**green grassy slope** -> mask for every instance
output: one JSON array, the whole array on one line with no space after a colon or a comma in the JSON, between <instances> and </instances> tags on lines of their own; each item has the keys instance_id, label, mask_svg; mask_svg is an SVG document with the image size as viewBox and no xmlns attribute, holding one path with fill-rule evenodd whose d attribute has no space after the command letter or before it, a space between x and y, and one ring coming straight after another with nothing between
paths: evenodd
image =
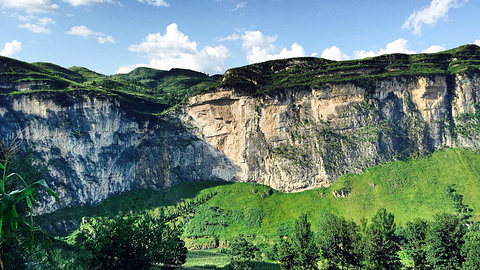
<instances>
[{"instance_id":1,"label":"green grassy slope","mask_svg":"<svg viewBox=\"0 0 480 270\"><path fill-rule=\"evenodd\" d=\"M85 81L85 80L84 76L76 72L51 63L43 62L35 62L31 64L38 67L39 67L49 72L54 76L56 76L64 78L74 82L81 83Z\"/></svg>"},{"instance_id":2,"label":"green grassy slope","mask_svg":"<svg viewBox=\"0 0 480 270\"><path fill-rule=\"evenodd\" d=\"M321 219L330 212L358 222L363 218L370 219L379 208L385 208L394 214L397 224L401 225L417 217L430 218L437 212L455 212L455 200L449 195L453 189L455 194L463 196L463 204L473 209L471 220L479 221L480 211L480 153L464 149L445 149L434 153L423 158L391 162L368 169L364 173L357 175L346 175L341 177L329 187L309 190L297 193L284 193L273 190L269 187L252 183L205 182L180 184L165 191L140 191L113 197L94 207L85 206L66 209L47 215L39 217L39 223L48 224L53 220L66 219L80 220L82 216L104 215L118 209L119 205L128 205L133 199L139 205L146 205L151 208L174 204L181 201L211 194L215 194L212 198L199 208L184 227L184 237L189 247L213 247L241 233L250 236L255 236L255 241L262 242L278 239L278 235L290 229L300 214L307 213L315 231ZM344 190L345 197L334 196Z\"/></svg>"},{"instance_id":3,"label":"green grassy slope","mask_svg":"<svg viewBox=\"0 0 480 270\"><path fill-rule=\"evenodd\" d=\"M397 224L401 225L417 217L430 218L437 212L455 212L455 202L448 191L454 190L454 193L463 196L463 204L472 209L472 220L479 221L480 207L480 153L463 149L448 149L443 151L438 151L424 158L414 160L390 162L367 170L361 175L344 175L329 187L288 194L274 191L268 187L250 183L237 183L201 189L194 184L182 184L174 188L181 198L191 198L193 193L204 194L217 193L186 226L184 235L190 245L209 243L208 239L216 238L220 240L229 238L239 233L261 236L261 239L275 239L282 230L288 230L301 213L308 213L315 231L324 215L331 213L359 222L361 218L370 219L379 208L385 208L394 214ZM349 190L347 197L336 197L334 193L340 194L339 190ZM252 219L261 219L261 226L250 226ZM208 214L208 206L215 210L216 215ZM193 227L197 227L197 235L191 233ZM209 236L201 232L211 232ZM209 231L208 226L214 229ZM200 224L210 224L205 226Z\"/></svg>"}]
</instances>

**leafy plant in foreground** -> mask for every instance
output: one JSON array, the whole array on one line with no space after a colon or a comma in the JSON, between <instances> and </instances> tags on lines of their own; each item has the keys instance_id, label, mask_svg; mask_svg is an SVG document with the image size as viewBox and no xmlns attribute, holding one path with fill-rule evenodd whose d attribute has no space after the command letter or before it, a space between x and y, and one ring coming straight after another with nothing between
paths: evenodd
<instances>
[{"instance_id":1,"label":"leafy plant in foreground","mask_svg":"<svg viewBox=\"0 0 480 270\"><path fill-rule=\"evenodd\" d=\"M50 195L59 201L58 197L49 187L43 179L28 185L23 178L17 172L7 173L7 166L10 159L14 154L12 149L7 149L2 141L2 151L10 152L4 158L3 163L0 163L0 169L2 172L2 177L0 185L0 246L11 239L17 237L24 232L28 232L30 233L27 245L28 250L31 250L33 246L34 232L40 230L33 225L33 207L34 199L32 194L40 188L44 187ZM28 221L18 213L16 207L17 204L25 200L28 207L29 213ZM22 189L18 189L8 192L5 187L7 181L13 181L15 178L21 181L24 186ZM3 263L0 258L0 265L3 270Z\"/></svg>"}]
</instances>

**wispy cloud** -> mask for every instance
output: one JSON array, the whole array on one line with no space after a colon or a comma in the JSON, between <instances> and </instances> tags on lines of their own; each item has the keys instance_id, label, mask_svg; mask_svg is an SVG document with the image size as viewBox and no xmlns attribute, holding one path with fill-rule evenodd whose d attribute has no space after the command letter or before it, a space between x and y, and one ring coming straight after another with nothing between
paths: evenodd
<instances>
[{"instance_id":1,"label":"wispy cloud","mask_svg":"<svg viewBox=\"0 0 480 270\"><path fill-rule=\"evenodd\" d=\"M474 43L475 45L480 46L480 40L476 40Z\"/></svg>"},{"instance_id":2,"label":"wispy cloud","mask_svg":"<svg viewBox=\"0 0 480 270\"><path fill-rule=\"evenodd\" d=\"M161 6L165 7L169 7L170 5L166 1L162 0L136 0L139 2L144 3L155 6L159 7Z\"/></svg>"},{"instance_id":3,"label":"wispy cloud","mask_svg":"<svg viewBox=\"0 0 480 270\"><path fill-rule=\"evenodd\" d=\"M150 34L139 44L129 46L129 50L146 56L149 60L148 64L139 64L120 67L116 73L125 73L130 71L137 67L144 66L160 69L167 70L174 68L183 68L206 72L207 73L217 73L226 71L225 61L231 54L230 50L222 45L213 47L207 46L198 50L196 41L191 41L188 36L178 30L177 24L173 23L166 28L165 34L157 33Z\"/></svg>"},{"instance_id":4,"label":"wispy cloud","mask_svg":"<svg viewBox=\"0 0 480 270\"><path fill-rule=\"evenodd\" d=\"M447 17L448 13L451 9L460 7L469 0L432 0L429 6L427 6L419 10L416 10L407 18L402 27L405 29L410 29L412 33L416 35L420 35L422 31L422 27L425 25L434 25L441 19Z\"/></svg>"},{"instance_id":5,"label":"wispy cloud","mask_svg":"<svg viewBox=\"0 0 480 270\"><path fill-rule=\"evenodd\" d=\"M233 33L233 34L226 37L219 37L215 39L220 42L227 41L235 41L240 39L242 37L239 34L235 33Z\"/></svg>"},{"instance_id":6,"label":"wispy cloud","mask_svg":"<svg viewBox=\"0 0 480 270\"><path fill-rule=\"evenodd\" d=\"M56 24L54 20L48 17L38 17L30 15L28 16L21 16L22 15L18 16L19 21L23 21L27 22L19 25L18 26L19 28L23 28L35 33L43 33L50 34L50 29L46 27L52 24Z\"/></svg>"},{"instance_id":7,"label":"wispy cloud","mask_svg":"<svg viewBox=\"0 0 480 270\"><path fill-rule=\"evenodd\" d=\"M1 56L10 57L14 56L17 53L22 50L22 43L16 40L12 40L14 41L5 44L4 48L0 53Z\"/></svg>"},{"instance_id":8,"label":"wispy cloud","mask_svg":"<svg viewBox=\"0 0 480 270\"><path fill-rule=\"evenodd\" d=\"M0 0L0 5L1 7L14 9L22 10L28 13L42 13L54 11L59 9L58 5L54 4L49 0Z\"/></svg>"},{"instance_id":9,"label":"wispy cloud","mask_svg":"<svg viewBox=\"0 0 480 270\"><path fill-rule=\"evenodd\" d=\"M236 7L232 9L232 11L236 11L238 10L246 7L247 3L246 1L242 1L238 3L234 6Z\"/></svg>"},{"instance_id":10,"label":"wispy cloud","mask_svg":"<svg viewBox=\"0 0 480 270\"><path fill-rule=\"evenodd\" d=\"M96 32L91 29L87 27L82 25L83 26L76 26L72 27L69 31L66 32L67 34L80 36L88 39L91 38L96 38L98 43L102 44L107 43L115 43L115 39L111 36L100 32Z\"/></svg>"}]
</instances>

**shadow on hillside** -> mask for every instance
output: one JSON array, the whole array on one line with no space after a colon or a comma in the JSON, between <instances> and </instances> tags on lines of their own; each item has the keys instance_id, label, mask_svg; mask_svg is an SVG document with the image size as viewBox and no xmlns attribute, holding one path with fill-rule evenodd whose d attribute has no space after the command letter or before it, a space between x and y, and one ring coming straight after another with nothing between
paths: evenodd
<instances>
[{"instance_id":1,"label":"shadow on hillside","mask_svg":"<svg viewBox=\"0 0 480 270\"><path fill-rule=\"evenodd\" d=\"M35 218L35 222L46 232L54 235L63 236L67 235L78 227L83 217L107 216L116 214L123 210L135 210L152 209L157 207L172 206L182 201L195 198L200 195L203 190L220 186L232 184L231 182L215 181L203 182L182 183L169 188L160 190L148 189L141 189L132 191L128 191L118 195L112 196L96 205L83 205L63 208L51 213L40 215ZM207 195L212 192L205 192L201 195Z\"/></svg>"}]
</instances>

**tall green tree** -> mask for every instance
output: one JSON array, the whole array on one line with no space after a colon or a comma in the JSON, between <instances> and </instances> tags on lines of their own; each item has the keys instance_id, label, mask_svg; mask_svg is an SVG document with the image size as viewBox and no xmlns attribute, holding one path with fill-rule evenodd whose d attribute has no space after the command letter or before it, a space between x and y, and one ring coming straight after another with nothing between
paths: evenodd
<instances>
[{"instance_id":1,"label":"tall green tree","mask_svg":"<svg viewBox=\"0 0 480 270\"><path fill-rule=\"evenodd\" d=\"M253 269L253 264L252 260L255 258L255 254L259 251L257 247L251 243L247 241L243 235L239 235L232 240L229 244L229 248L227 249L227 253L230 259L230 263L229 265L231 269L236 270L248 270Z\"/></svg>"},{"instance_id":2,"label":"tall green tree","mask_svg":"<svg viewBox=\"0 0 480 270\"><path fill-rule=\"evenodd\" d=\"M430 224L430 228L426 240L427 245L426 256L427 262L431 265L433 269L460 269L461 266L464 259L461 253L461 249L464 242L463 238L466 232L466 225L456 214L441 213L436 215Z\"/></svg>"},{"instance_id":3,"label":"tall green tree","mask_svg":"<svg viewBox=\"0 0 480 270\"><path fill-rule=\"evenodd\" d=\"M398 239L395 235L396 225L394 221L394 215L382 208L378 210L376 214L372 218L371 223L366 228L362 241L364 249L363 248L364 269L374 269L378 270L383 269L388 270L399 269L401 265L397 252L400 250L397 244Z\"/></svg>"},{"instance_id":4,"label":"tall green tree","mask_svg":"<svg viewBox=\"0 0 480 270\"><path fill-rule=\"evenodd\" d=\"M467 233L463 236L464 243L461 249L461 254L465 260L462 265L462 269L467 270L476 269L480 269L480 224L475 224L470 227Z\"/></svg>"},{"instance_id":5,"label":"tall green tree","mask_svg":"<svg viewBox=\"0 0 480 270\"><path fill-rule=\"evenodd\" d=\"M113 217L105 217L93 219L91 223L83 224L80 233L77 237L77 243L85 248L91 255L89 262L88 269L149 269L155 264L171 263L173 261L182 265L185 262L187 250L182 242L179 231L170 221L169 216L160 211L159 216L154 216L146 211L135 212L125 211L120 214Z\"/></svg>"},{"instance_id":6,"label":"tall green tree","mask_svg":"<svg viewBox=\"0 0 480 270\"><path fill-rule=\"evenodd\" d=\"M334 215L328 215L320 224L318 242L322 257L327 260L327 269L350 269L359 266L359 262L355 247L358 243L359 237L357 230L357 225L352 221L347 221L342 217L338 217Z\"/></svg>"},{"instance_id":7,"label":"tall green tree","mask_svg":"<svg viewBox=\"0 0 480 270\"><path fill-rule=\"evenodd\" d=\"M413 260L414 264L414 269L422 270L429 269L426 259L426 251L427 247L426 240L428 232L429 226L427 221L423 219L417 218L412 221L407 222L405 226L402 230L402 250Z\"/></svg>"},{"instance_id":8,"label":"tall green tree","mask_svg":"<svg viewBox=\"0 0 480 270\"><path fill-rule=\"evenodd\" d=\"M319 253L319 249L315 242L316 242L311 228L311 224L308 222L306 214L302 214L296 222L293 230L293 234L285 241L280 246L280 261L283 269L299 269L305 270L318 269L318 262L320 258Z\"/></svg>"}]
</instances>

